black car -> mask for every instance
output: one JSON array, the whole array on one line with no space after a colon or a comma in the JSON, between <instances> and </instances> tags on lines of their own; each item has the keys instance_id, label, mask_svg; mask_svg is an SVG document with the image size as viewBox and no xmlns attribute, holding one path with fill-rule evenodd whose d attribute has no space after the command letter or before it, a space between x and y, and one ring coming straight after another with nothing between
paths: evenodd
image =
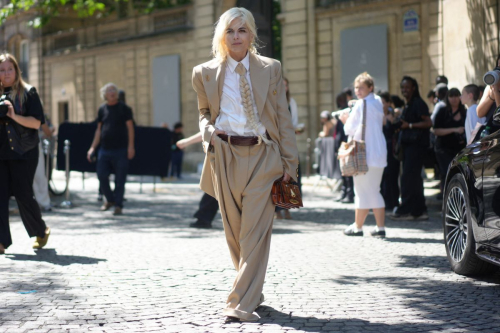
<instances>
[{"instance_id":1,"label":"black car","mask_svg":"<svg viewBox=\"0 0 500 333\"><path fill-rule=\"evenodd\" d=\"M462 150L454 159L449 167L445 186L442 213L443 217L444 237L448 259L454 272L463 275L476 275L495 271L500 265L500 130L471 144Z\"/></svg>"}]
</instances>

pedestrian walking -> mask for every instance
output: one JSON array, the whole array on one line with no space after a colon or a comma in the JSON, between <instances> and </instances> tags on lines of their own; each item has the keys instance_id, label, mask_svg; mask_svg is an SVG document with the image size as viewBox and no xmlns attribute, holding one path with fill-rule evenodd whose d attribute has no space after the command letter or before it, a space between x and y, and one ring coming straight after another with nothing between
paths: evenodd
<instances>
[{"instance_id":1,"label":"pedestrian walking","mask_svg":"<svg viewBox=\"0 0 500 333\"><path fill-rule=\"evenodd\" d=\"M177 147L176 143L184 138L183 131L183 123L179 122L174 125L174 130L172 134L171 157L171 162L170 177L176 177L177 179L181 179L182 168L183 154L184 154L183 150Z\"/></svg>"},{"instance_id":2,"label":"pedestrian walking","mask_svg":"<svg viewBox=\"0 0 500 333\"><path fill-rule=\"evenodd\" d=\"M45 246L50 234L50 228L46 226L41 214L40 208L34 197L33 183L39 157L39 143L38 130L45 121L43 107L36 89L23 81L17 61L12 55L5 53L0 55L0 96L6 95L0 110L0 254L4 254L6 249L12 244L9 221L9 199L12 193L16 199L22 221L30 237L37 237L32 248L39 249Z\"/></svg>"},{"instance_id":3,"label":"pedestrian walking","mask_svg":"<svg viewBox=\"0 0 500 333\"><path fill-rule=\"evenodd\" d=\"M105 211L115 206L113 215L121 215L122 213L126 179L128 171L129 160L133 159L135 155L134 134L134 128L133 117L131 108L118 100L118 90L115 84L109 83L100 88L101 96L105 103L101 105L98 111L97 123L97 127L93 141L87 155L89 162L91 162L96 149L100 144L100 147L97 158L97 173L99 180L101 189L106 199L105 203L101 207L101 211ZM110 187L109 176L113 171L115 174L115 188L113 192Z\"/></svg>"},{"instance_id":4,"label":"pedestrian walking","mask_svg":"<svg viewBox=\"0 0 500 333\"><path fill-rule=\"evenodd\" d=\"M413 77L405 76L402 80L400 85L402 94L406 102L398 125L400 130L399 137L399 141L402 152L402 159L403 167L400 184L401 194L401 202L395 213L389 216L390 219L397 220L408 220L412 221L428 219L427 208L425 202L422 172L424 158L430 143L429 130L432 125L427 104L422 99L419 92L418 82Z\"/></svg>"},{"instance_id":5,"label":"pedestrian walking","mask_svg":"<svg viewBox=\"0 0 500 333\"><path fill-rule=\"evenodd\" d=\"M380 186L384 169L387 164L387 154L386 141L382 129L383 125L384 113L382 103L379 97L374 95L374 79L366 72L357 76L354 82L355 92L358 99L350 114L346 112L342 114L340 118L344 124L344 131L352 140L361 141L363 136L366 144L366 157L368 168L368 172L364 174L358 174L353 177L354 182L355 202L355 222L349 226L344 230L344 234L348 236L363 236L363 226L370 209L372 209L376 220L376 228L371 232L371 236L385 237L385 205L384 200L380 192Z\"/></svg>"},{"instance_id":6,"label":"pedestrian walking","mask_svg":"<svg viewBox=\"0 0 500 333\"><path fill-rule=\"evenodd\" d=\"M204 229L208 229L212 228L212 223L219 209L219 206L217 200L209 194L204 193L200 201L198 210L194 214L196 221L189 224L189 227L194 228ZM175 145L180 149L184 149L189 146L195 143L202 143L202 136L199 132L189 137L179 140Z\"/></svg>"},{"instance_id":7,"label":"pedestrian walking","mask_svg":"<svg viewBox=\"0 0 500 333\"><path fill-rule=\"evenodd\" d=\"M256 48L257 35L255 21L252 14L244 8L231 8L220 17L216 26L212 46L213 60L193 68L193 87L197 93L200 116L200 126L206 158L199 187L218 200L227 241L234 266L238 272L223 312L230 320L257 321L259 317L255 310L264 300L262 292L268 262L274 212L275 208L271 196L273 182L281 177L286 181L296 177L298 162L298 153L281 70L281 65L278 61L258 55Z\"/></svg>"}]
</instances>

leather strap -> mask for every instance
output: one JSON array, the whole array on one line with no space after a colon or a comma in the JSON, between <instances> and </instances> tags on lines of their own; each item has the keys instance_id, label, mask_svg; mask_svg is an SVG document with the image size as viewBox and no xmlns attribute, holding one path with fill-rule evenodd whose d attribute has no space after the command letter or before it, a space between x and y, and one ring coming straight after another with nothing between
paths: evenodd
<instances>
[{"instance_id":1,"label":"leather strap","mask_svg":"<svg viewBox=\"0 0 500 333\"><path fill-rule=\"evenodd\" d=\"M263 141L262 140L261 138L256 136L231 136L224 134L218 134L219 138L224 141L230 143L231 145L244 146L251 146L259 144Z\"/></svg>"},{"instance_id":2,"label":"leather strap","mask_svg":"<svg viewBox=\"0 0 500 333\"><path fill-rule=\"evenodd\" d=\"M366 116L367 108L366 101L367 100L363 99L363 113L362 130L362 141L365 141L365 136L366 120Z\"/></svg>"}]
</instances>

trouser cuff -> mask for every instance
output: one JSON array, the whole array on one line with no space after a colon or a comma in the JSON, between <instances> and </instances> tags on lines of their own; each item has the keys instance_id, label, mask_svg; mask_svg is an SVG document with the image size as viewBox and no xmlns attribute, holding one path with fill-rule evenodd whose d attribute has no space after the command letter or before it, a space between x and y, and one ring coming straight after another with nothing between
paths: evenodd
<instances>
[{"instance_id":1,"label":"trouser cuff","mask_svg":"<svg viewBox=\"0 0 500 333\"><path fill-rule=\"evenodd\" d=\"M240 319L240 321L257 321L261 318L260 317L256 312L251 313L239 310L228 308L223 309L223 314L227 316L234 317Z\"/></svg>"}]
</instances>

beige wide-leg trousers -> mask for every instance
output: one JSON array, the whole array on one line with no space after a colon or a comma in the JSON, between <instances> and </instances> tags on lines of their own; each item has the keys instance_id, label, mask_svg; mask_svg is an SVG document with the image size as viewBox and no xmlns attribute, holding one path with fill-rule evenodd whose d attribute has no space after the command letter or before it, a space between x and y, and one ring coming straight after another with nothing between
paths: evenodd
<instances>
[{"instance_id":1,"label":"beige wide-leg trousers","mask_svg":"<svg viewBox=\"0 0 500 333\"><path fill-rule=\"evenodd\" d=\"M235 317L248 321L255 321L260 318L254 311L261 302L262 291L268 262L275 206L272 202L271 195L271 190L273 182L284 174L278 146L274 143L249 146L241 146L231 145L215 137L214 152L209 152L215 193L220 207L226 238L233 263L237 271L237 275L227 301L227 305L223 312L227 316Z\"/></svg>"}]
</instances>

